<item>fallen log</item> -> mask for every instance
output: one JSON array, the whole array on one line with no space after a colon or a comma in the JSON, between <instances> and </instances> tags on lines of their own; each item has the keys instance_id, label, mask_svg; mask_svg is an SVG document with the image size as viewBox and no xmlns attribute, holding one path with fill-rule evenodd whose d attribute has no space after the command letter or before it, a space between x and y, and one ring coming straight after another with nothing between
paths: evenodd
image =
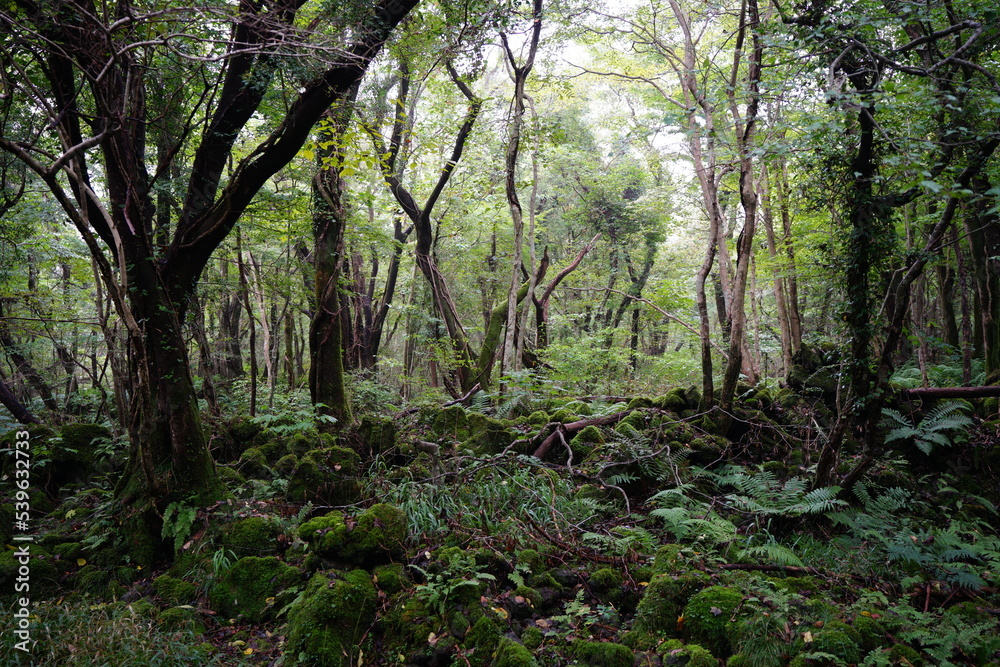
<instances>
[{"instance_id":1,"label":"fallen log","mask_svg":"<svg viewBox=\"0 0 1000 667\"><path fill-rule=\"evenodd\" d=\"M553 432L539 445L533 455L535 458L543 459L551 448L559 438L560 434L565 438L573 435L589 426L602 426L619 422L633 411L627 410L600 417L590 418L557 426Z\"/></svg>"},{"instance_id":2,"label":"fallen log","mask_svg":"<svg viewBox=\"0 0 1000 667\"><path fill-rule=\"evenodd\" d=\"M990 386L952 387L940 387L918 388L909 389L902 392L903 396L908 399L961 398L967 399L989 397L1000 397L1000 384Z\"/></svg>"}]
</instances>

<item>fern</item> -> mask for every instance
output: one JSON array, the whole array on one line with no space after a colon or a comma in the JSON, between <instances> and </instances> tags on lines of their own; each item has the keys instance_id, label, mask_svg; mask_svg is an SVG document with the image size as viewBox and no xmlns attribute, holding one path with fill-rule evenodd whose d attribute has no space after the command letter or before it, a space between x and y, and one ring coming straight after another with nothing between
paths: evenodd
<instances>
[{"instance_id":1,"label":"fern","mask_svg":"<svg viewBox=\"0 0 1000 667\"><path fill-rule=\"evenodd\" d=\"M804 567L804 564L798 556L790 549L775 542L769 542L762 545L745 548L740 552L742 560L750 562L758 561L783 566Z\"/></svg>"},{"instance_id":2,"label":"fern","mask_svg":"<svg viewBox=\"0 0 1000 667\"><path fill-rule=\"evenodd\" d=\"M836 498L841 489L837 486L808 490L808 481L794 476L782 483L769 470L761 470L752 475L747 473L742 467L730 465L711 475L720 485L735 487L739 493L725 496L738 509L767 517L774 516L791 517L828 512L847 503Z\"/></svg>"},{"instance_id":3,"label":"fern","mask_svg":"<svg viewBox=\"0 0 1000 667\"><path fill-rule=\"evenodd\" d=\"M974 422L964 413L968 408L968 404L962 401L950 401L940 405L930 412L915 426L908 417L893 409L884 408L882 425L890 430L885 438L885 444L912 441L914 445L924 453L929 455L937 446L950 446L964 437L964 431Z\"/></svg>"}]
</instances>

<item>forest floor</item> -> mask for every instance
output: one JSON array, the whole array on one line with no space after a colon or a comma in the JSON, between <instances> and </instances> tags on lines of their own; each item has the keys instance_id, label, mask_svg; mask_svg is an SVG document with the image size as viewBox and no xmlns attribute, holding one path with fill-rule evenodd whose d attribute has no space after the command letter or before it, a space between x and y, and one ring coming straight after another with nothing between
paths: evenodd
<instances>
[{"instance_id":1,"label":"forest floor","mask_svg":"<svg viewBox=\"0 0 1000 667\"><path fill-rule=\"evenodd\" d=\"M618 666L1000 665L1000 487L1000 440L995 401L886 412L887 443L860 485L811 489L811 475L833 415L820 396L781 390L748 391L724 433L715 416L697 413L697 392L676 389L661 397L559 399L520 394L498 404L479 394L465 405L359 410L359 424L347 438L320 434L295 410L275 417L211 421L215 457L232 497L209 508L174 504L165 512L163 536L175 557L145 564L129 556L121 517L114 514L113 484L122 453L98 426L64 428L52 442L45 480L61 482L52 499L37 498L39 540L31 552L31 651L16 651L17 598L11 595L19 566L12 545L0 557L0 578L8 612L0 622L0 649L13 665L436 665L517 667L575 665ZM84 450L90 451L87 476L63 480L59 462ZM849 441L841 452L839 472L849 471L861 454Z\"/></svg>"}]
</instances>

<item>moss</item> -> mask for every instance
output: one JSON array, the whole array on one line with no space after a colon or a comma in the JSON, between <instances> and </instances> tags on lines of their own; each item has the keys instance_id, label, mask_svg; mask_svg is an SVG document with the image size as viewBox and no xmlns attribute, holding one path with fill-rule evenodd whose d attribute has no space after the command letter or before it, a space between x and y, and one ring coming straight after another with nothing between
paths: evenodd
<instances>
[{"instance_id":1,"label":"moss","mask_svg":"<svg viewBox=\"0 0 1000 667\"><path fill-rule=\"evenodd\" d=\"M75 561L83 555L83 548L81 544L76 542L62 542L52 547L52 554L65 561Z\"/></svg>"},{"instance_id":2,"label":"moss","mask_svg":"<svg viewBox=\"0 0 1000 667\"><path fill-rule=\"evenodd\" d=\"M369 454L373 456L391 450L397 443L398 430L396 421L391 417L367 414L362 416L357 432L360 438L367 446Z\"/></svg>"},{"instance_id":3,"label":"moss","mask_svg":"<svg viewBox=\"0 0 1000 667\"><path fill-rule=\"evenodd\" d=\"M564 405L563 407L575 414L585 417L593 415L593 409L590 404L579 400L572 401Z\"/></svg>"},{"instance_id":4,"label":"moss","mask_svg":"<svg viewBox=\"0 0 1000 667\"><path fill-rule=\"evenodd\" d=\"M253 516L236 521L227 526L224 532L223 543L225 548L233 551L237 557L277 555L283 551L286 541L283 526L272 518Z\"/></svg>"},{"instance_id":5,"label":"moss","mask_svg":"<svg viewBox=\"0 0 1000 667\"><path fill-rule=\"evenodd\" d=\"M629 402L626 409L633 410L652 407L653 402L651 398L645 397L634 397Z\"/></svg>"},{"instance_id":6,"label":"moss","mask_svg":"<svg viewBox=\"0 0 1000 667\"><path fill-rule=\"evenodd\" d=\"M683 609L689 598L708 583L711 579L704 573L695 571L676 574L661 574L654 577L649 583L637 608L633 630L655 637L664 636L676 636L679 630L678 621Z\"/></svg>"},{"instance_id":7,"label":"moss","mask_svg":"<svg viewBox=\"0 0 1000 667\"><path fill-rule=\"evenodd\" d=\"M216 465L216 472L221 482L225 485L228 490L233 490L246 484L246 478L239 472L235 469L226 465Z\"/></svg>"},{"instance_id":8,"label":"moss","mask_svg":"<svg viewBox=\"0 0 1000 667\"><path fill-rule=\"evenodd\" d=\"M282 457L290 453L287 443L284 439L275 437L266 441L257 447L266 460L269 466L274 464Z\"/></svg>"},{"instance_id":9,"label":"moss","mask_svg":"<svg viewBox=\"0 0 1000 667\"><path fill-rule=\"evenodd\" d=\"M445 436L459 441L464 440L469 436L469 420L465 409L459 405L452 405L439 410L432 420L431 427L432 431L441 436Z\"/></svg>"},{"instance_id":10,"label":"moss","mask_svg":"<svg viewBox=\"0 0 1000 667\"><path fill-rule=\"evenodd\" d=\"M578 413L566 407L556 410L550 417L551 421L565 424L574 422L579 420L579 415L583 413Z\"/></svg>"},{"instance_id":11,"label":"moss","mask_svg":"<svg viewBox=\"0 0 1000 667\"><path fill-rule=\"evenodd\" d=\"M580 665L588 665L594 667L632 667L635 658L632 650L621 644L606 642L594 642L582 640L575 640L571 646L571 652Z\"/></svg>"},{"instance_id":12,"label":"moss","mask_svg":"<svg viewBox=\"0 0 1000 667\"><path fill-rule=\"evenodd\" d=\"M472 655L468 656L469 664L473 667L486 667L492 664L492 657L496 650L502 635L500 627L494 619L484 615L474 623L464 638L463 644L468 649L473 649Z\"/></svg>"},{"instance_id":13,"label":"moss","mask_svg":"<svg viewBox=\"0 0 1000 667\"><path fill-rule=\"evenodd\" d=\"M247 556L236 561L229 570L225 572L210 593L209 598L213 610L218 612L225 618L234 618L239 614L252 623L263 621L267 616L270 606L268 600L274 597L280 592L295 585L301 578L301 570L282 562L273 556L264 558L252 556Z\"/></svg>"},{"instance_id":14,"label":"moss","mask_svg":"<svg viewBox=\"0 0 1000 667\"><path fill-rule=\"evenodd\" d=\"M709 464L719 460L725 450L730 444L729 440L721 436L709 434L694 438L688 443L692 452L691 457L692 462L700 464ZM704 430L712 430L708 428Z\"/></svg>"},{"instance_id":15,"label":"moss","mask_svg":"<svg viewBox=\"0 0 1000 667\"><path fill-rule=\"evenodd\" d=\"M300 502L312 501L328 505L348 505L356 502L360 497L361 488L358 479L360 471L360 458L357 453L347 447L335 446L310 451L302 458L290 478L286 494L289 500Z\"/></svg>"},{"instance_id":16,"label":"moss","mask_svg":"<svg viewBox=\"0 0 1000 667\"><path fill-rule=\"evenodd\" d=\"M535 426L543 426L549 423L549 415L544 411L539 410L534 412L528 416L526 420L527 424Z\"/></svg>"},{"instance_id":17,"label":"moss","mask_svg":"<svg viewBox=\"0 0 1000 667\"><path fill-rule=\"evenodd\" d=\"M894 644L889 650L889 660L892 665L910 665L914 667L921 667L925 662L920 653L911 647L903 644Z\"/></svg>"},{"instance_id":18,"label":"moss","mask_svg":"<svg viewBox=\"0 0 1000 667\"><path fill-rule=\"evenodd\" d=\"M66 462L78 464L90 464L96 456L96 450L95 441L110 439L112 434L106 427L96 424L80 423L76 424L65 424L60 431L61 443L52 447L52 462Z\"/></svg>"},{"instance_id":19,"label":"moss","mask_svg":"<svg viewBox=\"0 0 1000 667\"><path fill-rule=\"evenodd\" d=\"M569 443L574 455L577 460L583 460L595 450L597 445L603 445L605 441L604 437L600 430L595 425L589 425L580 431L571 439Z\"/></svg>"},{"instance_id":20,"label":"moss","mask_svg":"<svg viewBox=\"0 0 1000 667\"><path fill-rule=\"evenodd\" d=\"M718 659L707 649L697 644L689 644L685 646L688 653L688 661L685 667L716 667L719 663Z\"/></svg>"},{"instance_id":21,"label":"moss","mask_svg":"<svg viewBox=\"0 0 1000 667\"><path fill-rule=\"evenodd\" d=\"M512 617L519 620L531 617L542 601L541 595L534 589L525 585L518 585L508 599L508 606Z\"/></svg>"},{"instance_id":22,"label":"moss","mask_svg":"<svg viewBox=\"0 0 1000 667\"><path fill-rule=\"evenodd\" d=\"M859 633L860 639L859 646L866 651L870 651L881 645L886 635L886 631L880 622L868 615L860 614L853 621L853 627Z\"/></svg>"},{"instance_id":23,"label":"moss","mask_svg":"<svg viewBox=\"0 0 1000 667\"><path fill-rule=\"evenodd\" d=\"M356 517L350 524L342 512L335 511L301 524L298 535L320 556L336 561L343 561L371 566L400 558L403 552L403 543L406 537L407 520L403 511L389 504L380 503L373 506Z\"/></svg>"},{"instance_id":24,"label":"moss","mask_svg":"<svg viewBox=\"0 0 1000 667\"><path fill-rule=\"evenodd\" d=\"M287 664L317 667L348 667L355 664L362 639L375 619L377 604L377 592L369 574L360 569L345 573L334 571L317 573L310 580L300 599L288 612L287 640L285 651L286 660L291 659Z\"/></svg>"},{"instance_id":25,"label":"moss","mask_svg":"<svg viewBox=\"0 0 1000 667\"><path fill-rule=\"evenodd\" d=\"M27 576L30 589L30 596L33 601L47 599L59 590L58 581L61 573L55 564L53 556L37 544L17 544L17 549L4 549L0 554L0 595L15 594L15 584L20 583L17 579Z\"/></svg>"},{"instance_id":26,"label":"moss","mask_svg":"<svg viewBox=\"0 0 1000 667\"><path fill-rule=\"evenodd\" d=\"M505 422L485 416L479 413L471 413L468 415L469 429L468 443L478 454L492 454L499 453L514 441L515 435Z\"/></svg>"},{"instance_id":27,"label":"moss","mask_svg":"<svg viewBox=\"0 0 1000 667\"><path fill-rule=\"evenodd\" d=\"M691 407L689 405L685 390L680 387L675 387L670 390L663 396L654 400L659 408L679 413Z\"/></svg>"},{"instance_id":28,"label":"moss","mask_svg":"<svg viewBox=\"0 0 1000 667\"><path fill-rule=\"evenodd\" d=\"M173 607L161 611L157 619L157 622L161 629L168 632L185 631L189 631L195 634L204 634L206 630L195 609L186 607Z\"/></svg>"},{"instance_id":29,"label":"moss","mask_svg":"<svg viewBox=\"0 0 1000 667\"><path fill-rule=\"evenodd\" d=\"M735 622L731 620L733 613L743 600L742 592L734 588L722 586L710 586L693 595L684 608L684 632L692 640L703 645L717 655L726 656L732 651L731 638L735 636Z\"/></svg>"},{"instance_id":30,"label":"moss","mask_svg":"<svg viewBox=\"0 0 1000 667\"><path fill-rule=\"evenodd\" d=\"M682 551L683 547L677 544L664 544L657 549L654 559L653 567L654 573L672 573L680 569L683 563Z\"/></svg>"},{"instance_id":31,"label":"moss","mask_svg":"<svg viewBox=\"0 0 1000 667\"><path fill-rule=\"evenodd\" d=\"M275 473L283 477L289 477L294 471L298 465L299 459L297 455L293 454L287 454L279 459L274 466Z\"/></svg>"},{"instance_id":32,"label":"moss","mask_svg":"<svg viewBox=\"0 0 1000 667\"><path fill-rule=\"evenodd\" d=\"M172 576L164 574L153 580L153 587L159 597L170 604L175 605L188 603L194 600L197 596L197 588L194 584Z\"/></svg>"},{"instance_id":33,"label":"moss","mask_svg":"<svg viewBox=\"0 0 1000 667\"><path fill-rule=\"evenodd\" d=\"M536 549L523 549L516 556L516 563L519 565L525 565L533 572L538 572L544 568L545 562L545 558Z\"/></svg>"},{"instance_id":34,"label":"moss","mask_svg":"<svg viewBox=\"0 0 1000 667\"><path fill-rule=\"evenodd\" d=\"M648 414L639 410L635 410L620 421L615 430L620 430L621 427L626 426L631 427L635 431L641 433L649 429Z\"/></svg>"},{"instance_id":35,"label":"moss","mask_svg":"<svg viewBox=\"0 0 1000 667\"><path fill-rule=\"evenodd\" d=\"M270 478L273 474L268 464L266 457L259 447L252 447L243 451L238 462L238 471L248 478L255 479Z\"/></svg>"},{"instance_id":36,"label":"moss","mask_svg":"<svg viewBox=\"0 0 1000 667\"><path fill-rule=\"evenodd\" d=\"M403 566L399 564L392 563L378 566L373 569L373 579L379 589L388 595L394 595L406 587L406 575Z\"/></svg>"},{"instance_id":37,"label":"moss","mask_svg":"<svg viewBox=\"0 0 1000 667\"><path fill-rule=\"evenodd\" d=\"M813 633L813 640L811 644L807 645L806 650L810 652L819 652L831 654L848 663L858 663L861 658L861 652L859 647L851 638L848 632L841 628L828 626Z\"/></svg>"},{"instance_id":38,"label":"moss","mask_svg":"<svg viewBox=\"0 0 1000 667\"><path fill-rule=\"evenodd\" d=\"M820 589L823 583L818 579L810 576L800 577L790 576L792 577L776 577L771 579L778 588L791 593L796 593L804 596L817 593Z\"/></svg>"},{"instance_id":39,"label":"moss","mask_svg":"<svg viewBox=\"0 0 1000 667\"><path fill-rule=\"evenodd\" d=\"M521 635L521 643L528 649L533 651L538 649L542 644L544 640L544 636L542 632L537 626L530 625L525 628Z\"/></svg>"},{"instance_id":40,"label":"moss","mask_svg":"<svg viewBox=\"0 0 1000 667\"><path fill-rule=\"evenodd\" d=\"M624 582L624 578L621 572L611 568L602 568L591 574L588 582L591 590L600 601L617 605L623 598L623 591L622 586Z\"/></svg>"},{"instance_id":41,"label":"moss","mask_svg":"<svg viewBox=\"0 0 1000 667\"><path fill-rule=\"evenodd\" d=\"M538 667L538 664L526 647L514 640L508 637L502 637L497 647L494 667Z\"/></svg>"}]
</instances>

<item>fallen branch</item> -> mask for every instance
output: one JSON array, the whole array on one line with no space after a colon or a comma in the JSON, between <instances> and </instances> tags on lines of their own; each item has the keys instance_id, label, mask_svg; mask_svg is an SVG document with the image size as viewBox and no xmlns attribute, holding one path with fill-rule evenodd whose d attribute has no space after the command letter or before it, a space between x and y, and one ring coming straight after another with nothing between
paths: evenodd
<instances>
[{"instance_id":1,"label":"fallen branch","mask_svg":"<svg viewBox=\"0 0 1000 667\"><path fill-rule=\"evenodd\" d=\"M589 426L598 426L616 423L623 419L633 411L627 410L600 417L591 418L565 424L558 424L555 429L539 446L533 454L534 458L543 459L551 448L558 440L561 437L571 436Z\"/></svg>"},{"instance_id":2,"label":"fallen branch","mask_svg":"<svg viewBox=\"0 0 1000 667\"><path fill-rule=\"evenodd\" d=\"M918 388L909 389L902 392L903 396L908 399L943 398L972 398L995 397L1000 396L1000 385L994 385L992 386L954 387L940 387Z\"/></svg>"}]
</instances>

